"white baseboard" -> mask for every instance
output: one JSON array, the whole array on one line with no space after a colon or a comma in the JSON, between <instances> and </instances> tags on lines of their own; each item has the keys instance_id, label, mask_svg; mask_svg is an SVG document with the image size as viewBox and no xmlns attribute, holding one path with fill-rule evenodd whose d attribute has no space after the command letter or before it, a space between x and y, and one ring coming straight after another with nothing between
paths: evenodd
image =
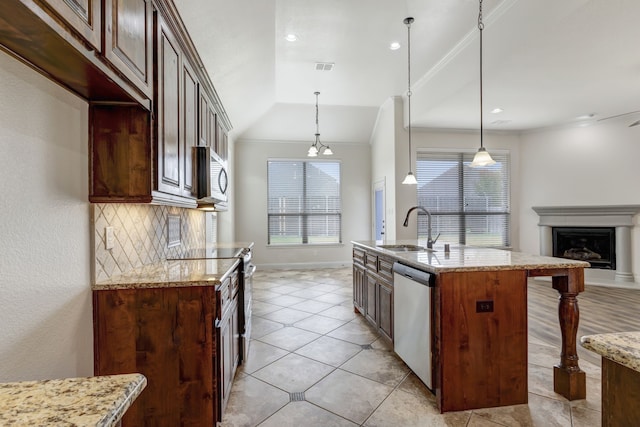
<instances>
[{"instance_id":1,"label":"white baseboard","mask_svg":"<svg viewBox=\"0 0 640 427\"><path fill-rule=\"evenodd\" d=\"M280 264L276 263L264 264L255 264L259 270L281 270L285 269L290 270L322 269L333 268L341 268L348 267L352 266L352 261L350 260L347 262L342 262L338 261L332 262L320 262L298 263L288 263Z\"/></svg>"}]
</instances>

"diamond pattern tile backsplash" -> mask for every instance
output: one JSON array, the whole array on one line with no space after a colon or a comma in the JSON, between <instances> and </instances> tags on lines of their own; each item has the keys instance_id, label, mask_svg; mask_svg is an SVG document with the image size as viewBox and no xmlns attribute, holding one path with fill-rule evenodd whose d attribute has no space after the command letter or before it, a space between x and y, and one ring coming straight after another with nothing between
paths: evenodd
<instances>
[{"instance_id":1,"label":"diamond pattern tile backsplash","mask_svg":"<svg viewBox=\"0 0 640 427\"><path fill-rule=\"evenodd\" d=\"M95 263L94 278L96 282L124 273L141 266L155 263L168 258L180 257L188 250L204 247L205 243L205 213L199 210L162 206L134 204L92 204L92 218L94 241L94 257ZM113 249L105 249L105 228L109 226L113 227L115 237ZM169 242L171 236L171 248Z\"/></svg>"}]
</instances>

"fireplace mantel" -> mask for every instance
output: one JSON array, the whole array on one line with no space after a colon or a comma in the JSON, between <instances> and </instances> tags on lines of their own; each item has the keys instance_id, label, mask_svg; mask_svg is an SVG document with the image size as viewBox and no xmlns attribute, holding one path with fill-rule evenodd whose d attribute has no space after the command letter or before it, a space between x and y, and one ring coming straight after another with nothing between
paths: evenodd
<instances>
[{"instance_id":1,"label":"fireplace mantel","mask_svg":"<svg viewBox=\"0 0 640 427\"><path fill-rule=\"evenodd\" d=\"M615 273L615 281L634 282L634 276L632 270L632 259L631 228L635 225L634 220L635 215L640 213L640 205L603 205L599 206L537 206L531 208L539 215L540 237L540 255L552 256L553 251L552 244L552 227L616 227L616 253L617 263Z\"/></svg>"}]
</instances>

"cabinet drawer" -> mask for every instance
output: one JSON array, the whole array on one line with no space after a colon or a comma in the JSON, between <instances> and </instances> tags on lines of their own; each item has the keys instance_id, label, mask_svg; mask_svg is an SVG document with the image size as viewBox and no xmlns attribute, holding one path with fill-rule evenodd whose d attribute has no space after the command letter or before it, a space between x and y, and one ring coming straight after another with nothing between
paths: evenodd
<instances>
[{"instance_id":1,"label":"cabinet drawer","mask_svg":"<svg viewBox=\"0 0 640 427\"><path fill-rule=\"evenodd\" d=\"M388 280L392 283L393 279L393 261L382 257L378 257L378 274L382 277Z\"/></svg>"},{"instance_id":2,"label":"cabinet drawer","mask_svg":"<svg viewBox=\"0 0 640 427\"><path fill-rule=\"evenodd\" d=\"M374 254L370 253L366 253L365 260L365 264L367 268L371 271L377 272L378 256Z\"/></svg>"},{"instance_id":3,"label":"cabinet drawer","mask_svg":"<svg viewBox=\"0 0 640 427\"><path fill-rule=\"evenodd\" d=\"M357 247L353 247L353 261L361 264L364 265L365 263L366 252L364 250Z\"/></svg>"}]
</instances>

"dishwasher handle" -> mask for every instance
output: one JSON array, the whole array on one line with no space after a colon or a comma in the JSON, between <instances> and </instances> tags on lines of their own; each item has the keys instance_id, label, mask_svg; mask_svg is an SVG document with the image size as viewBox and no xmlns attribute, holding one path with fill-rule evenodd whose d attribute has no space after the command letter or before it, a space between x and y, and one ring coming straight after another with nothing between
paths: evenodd
<instances>
[{"instance_id":1,"label":"dishwasher handle","mask_svg":"<svg viewBox=\"0 0 640 427\"><path fill-rule=\"evenodd\" d=\"M417 282L426 286L433 287L433 282L431 279L431 274L429 273L398 262L393 263L393 272L400 275L405 277L413 281Z\"/></svg>"}]
</instances>

